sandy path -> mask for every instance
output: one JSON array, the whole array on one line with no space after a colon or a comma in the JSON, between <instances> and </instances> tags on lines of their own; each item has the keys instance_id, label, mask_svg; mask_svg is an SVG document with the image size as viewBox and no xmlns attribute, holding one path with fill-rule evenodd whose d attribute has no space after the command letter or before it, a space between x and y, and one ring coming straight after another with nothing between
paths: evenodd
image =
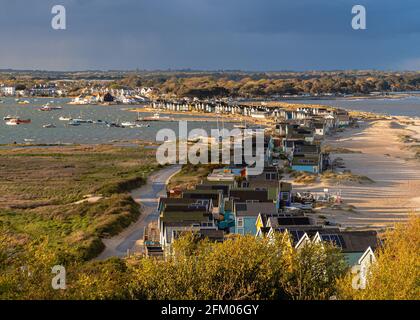
<instances>
[{"instance_id":1,"label":"sandy path","mask_svg":"<svg viewBox=\"0 0 420 320\"><path fill-rule=\"evenodd\" d=\"M420 124L419 120L415 125L402 129L391 125L391 121L381 120L370 123L361 123L360 129L350 129L333 137L328 138L325 143L335 147L340 147L362 152L363 153L331 154L332 159L339 157L343 159L347 170L351 170L353 174L367 176L376 182L372 184L332 185L325 183L319 183L310 187L293 185L295 190L303 190L322 191L325 187L334 192L340 190L345 204L351 205L356 207L354 211L327 210L325 215L332 221L339 223L347 227L358 227L381 228L406 218L408 212L420 212L420 161L412 159L414 155L397 136L407 134L414 136L420 134Z\"/></svg>"},{"instance_id":2,"label":"sandy path","mask_svg":"<svg viewBox=\"0 0 420 320\"><path fill-rule=\"evenodd\" d=\"M157 208L158 198L166 195L166 186L170 178L181 169L181 165L174 165L158 171L149 176L147 183L140 188L133 190L131 193L132 198L141 205L141 210L142 212L138 220L119 234L111 238L102 240L105 245L105 249L95 260L103 260L113 256L120 257L126 256L128 251L132 252L136 251L136 241L143 238L144 228L151 222L158 219Z\"/></svg>"}]
</instances>

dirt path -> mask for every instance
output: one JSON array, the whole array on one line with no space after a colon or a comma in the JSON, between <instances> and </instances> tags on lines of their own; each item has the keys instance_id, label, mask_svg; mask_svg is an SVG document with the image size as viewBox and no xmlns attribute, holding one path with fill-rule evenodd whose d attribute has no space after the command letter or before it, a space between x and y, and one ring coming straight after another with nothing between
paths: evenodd
<instances>
[{"instance_id":1,"label":"dirt path","mask_svg":"<svg viewBox=\"0 0 420 320\"><path fill-rule=\"evenodd\" d=\"M122 257L126 255L128 251L133 252L136 250L136 241L143 238L144 229L151 221L156 220L158 217L156 208L159 197L166 195L166 186L170 178L181 169L181 165L174 165L158 171L149 176L147 183L140 188L133 190L131 193L132 198L141 205L141 210L142 212L138 220L119 234L109 239L103 239L103 243L105 244L105 249L95 260L103 260L113 256Z\"/></svg>"}]
</instances>

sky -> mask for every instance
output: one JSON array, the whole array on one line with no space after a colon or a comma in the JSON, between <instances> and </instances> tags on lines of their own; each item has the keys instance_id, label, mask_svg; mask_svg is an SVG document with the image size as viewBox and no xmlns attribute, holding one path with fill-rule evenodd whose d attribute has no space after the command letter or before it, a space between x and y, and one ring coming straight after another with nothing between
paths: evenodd
<instances>
[{"instance_id":1,"label":"sky","mask_svg":"<svg viewBox=\"0 0 420 320\"><path fill-rule=\"evenodd\" d=\"M183 0L0 0L0 68L51 70L63 71L72 70L155 70L178 69L213 70L243 70L250 71L375 69L384 70L420 70L420 0ZM353 18L352 7L358 4L365 6L367 13L367 30L353 30L351 23ZM53 15L50 11L54 5L63 5L66 9L66 30L55 30L50 26Z\"/></svg>"}]
</instances>

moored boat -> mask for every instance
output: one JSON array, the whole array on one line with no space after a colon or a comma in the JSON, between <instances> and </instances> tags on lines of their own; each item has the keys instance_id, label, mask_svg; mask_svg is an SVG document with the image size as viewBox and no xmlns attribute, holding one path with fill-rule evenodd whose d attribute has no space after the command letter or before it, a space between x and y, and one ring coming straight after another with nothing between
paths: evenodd
<instances>
[{"instance_id":1,"label":"moored boat","mask_svg":"<svg viewBox=\"0 0 420 320\"><path fill-rule=\"evenodd\" d=\"M124 127L135 127L136 125L136 123L132 122L123 122L120 124Z\"/></svg>"},{"instance_id":2,"label":"moored boat","mask_svg":"<svg viewBox=\"0 0 420 320\"><path fill-rule=\"evenodd\" d=\"M59 119L59 121L69 121L74 120L70 117L68 117L60 116Z\"/></svg>"},{"instance_id":3,"label":"moored boat","mask_svg":"<svg viewBox=\"0 0 420 320\"><path fill-rule=\"evenodd\" d=\"M2 120L7 121L18 117L14 116L8 115L2 118L4 119Z\"/></svg>"},{"instance_id":4,"label":"moored boat","mask_svg":"<svg viewBox=\"0 0 420 320\"><path fill-rule=\"evenodd\" d=\"M56 128L56 125L51 123L43 125L43 128Z\"/></svg>"},{"instance_id":5,"label":"moored boat","mask_svg":"<svg viewBox=\"0 0 420 320\"><path fill-rule=\"evenodd\" d=\"M46 104L40 108L38 109L41 111L49 111L56 110L60 110L63 108L60 106L52 106L48 103Z\"/></svg>"},{"instance_id":6,"label":"moored boat","mask_svg":"<svg viewBox=\"0 0 420 320\"><path fill-rule=\"evenodd\" d=\"M142 118L142 121L169 121L173 119L168 116L162 116L158 113L155 113L153 116L147 117ZM139 119L138 119L139 121L141 120Z\"/></svg>"},{"instance_id":7,"label":"moored boat","mask_svg":"<svg viewBox=\"0 0 420 320\"><path fill-rule=\"evenodd\" d=\"M81 123L75 120L70 120L68 123L68 125L73 126L80 126Z\"/></svg>"},{"instance_id":8,"label":"moored boat","mask_svg":"<svg viewBox=\"0 0 420 320\"><path fill-rule=\"evenodd\" d=\"M6 121L6 125L14 126L15 125L26 124L31 123L31 119L23 119L17 118L13 118L11 119L10 119Z\"/></svg>"}]
</instances>

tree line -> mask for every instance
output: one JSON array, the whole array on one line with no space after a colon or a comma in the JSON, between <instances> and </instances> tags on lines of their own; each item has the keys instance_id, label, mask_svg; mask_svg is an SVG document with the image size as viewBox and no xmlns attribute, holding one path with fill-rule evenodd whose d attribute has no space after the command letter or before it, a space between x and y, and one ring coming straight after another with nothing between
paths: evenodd
<instances>
[{"instance_id":1,"label":"tree line","mask_svg":"<svg viewBox=\"0 0 420 320\"><path fill-rule=\"evenodd\" d=\"M0 83L29 88L36 84L43 84L54 81L65 87L70 94L74 95L83 91L84 87L93 85L120 88L154 87L161 94L176 97L192 97L205 98L228 97L265 98L287 95L299 95L303 94L314 95L330 94L349 95L368 94L374 92L395 92L420 90L420 72L392 72L370 71L336 71L324 72L320 71L308 72L270 72L256 73L235 71L205 72L194 71L172 72L137 72L107 72L61 73L53 75L37 73L36 77L29 74L0 74ZM61 79L72 79L72 82L67 81L60 83Z\"/></svg>"}]
</instances>

